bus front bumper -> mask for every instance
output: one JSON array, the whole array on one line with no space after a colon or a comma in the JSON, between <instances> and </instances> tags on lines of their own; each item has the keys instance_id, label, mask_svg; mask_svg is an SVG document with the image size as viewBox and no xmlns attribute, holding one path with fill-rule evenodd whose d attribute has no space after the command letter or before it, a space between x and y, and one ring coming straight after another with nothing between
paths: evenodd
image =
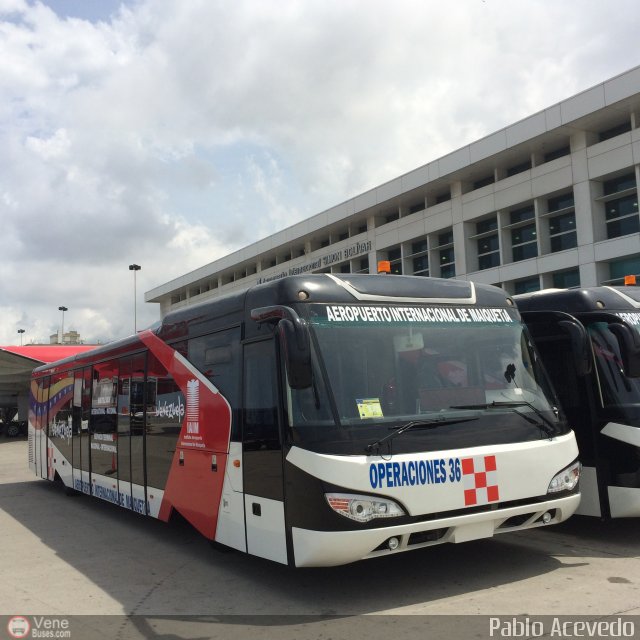
<instances>
[{"instance_id":1,"label":"bus front bumper","mask_svg":"<svg viewBox=\"0 0 640 640\"><path fill-rule=\"evenodd\" d=\"M559 498L552 498L545 501L505 508L395 526L387 526L374 529L342 531L317 531L292 527L292 535L296 567L336 566L364 559L384 556L424 547L447 543L457 543L491 537L498 533L516 531L559 523L569 518L576 510L580 501L580 492ZM389 546L389 540L397 539L397 548L394 541Z\"/></svg>"}]
</instances>

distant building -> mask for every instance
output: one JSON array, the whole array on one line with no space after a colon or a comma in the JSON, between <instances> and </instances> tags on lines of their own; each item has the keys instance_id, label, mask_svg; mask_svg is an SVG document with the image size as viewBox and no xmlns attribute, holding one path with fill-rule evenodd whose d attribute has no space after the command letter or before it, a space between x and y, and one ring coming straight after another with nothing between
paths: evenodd
<instances>
[{"instance_id":1,"label":"distant building","mask_svg":"<svg viewBox=\"0 0 640 640\"><path fill-rule=\"evenodd\" d=\"M75 330L71 330L62 334L62 341L60 338L60 332L55 333L50 335L50 344L80 345L83 344L79 333Z\"/></svg>"},{"instance_id":2,"label":"distant building","mask_svg":"<svg viewBox=\"0 0 640 640\"><path fill-rule=\"evenodd\" d=\"M161 314L240 288L294 274L315 273L375 273L378 260L390 261L393 273L463 279L498 285L513 294L549 287L587 286L620 282L625 274L640 274L640 232L637 185L640 178L640 67L635 68L321 213L145 293L145 301L159 303Z\"/></svg>"}]
</instances>

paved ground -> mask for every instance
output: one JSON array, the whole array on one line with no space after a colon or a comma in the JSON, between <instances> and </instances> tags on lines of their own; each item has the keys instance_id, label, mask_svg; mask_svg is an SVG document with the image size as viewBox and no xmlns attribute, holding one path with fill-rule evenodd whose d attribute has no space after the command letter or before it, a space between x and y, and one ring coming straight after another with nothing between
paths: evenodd
<instances>
[{"instance_id":1,"label":"paved ground","mask_svg":"<svg viewBox=\"0 0 640 640\"><path fill-rule=\"evenodd\" d=\"M640 520L622 520L608 523L577 517L558 527L498 536L489 540L436 547L336 568L295 570L235 552L219 553L185 523L167 524L138 516L87 496L67 497L58 486L32 476L27 466L26 440L0 439L0 615L41 614L52 616L120 614L138 616L141 635L129 636L121 630L119 637L197 637L181 634L196 619L185 616L215 616L223 622L230 615L271 615L277 618L260 618L279 638L301 637L292 632L295 616L330 616L332 620L356 616L362 632L371 622L361 614L389 614L384 621L408 620L405 614L481 614L493 616L588 615L611 619L617 615L640 614ZM169 615L180 616L182 632L150 632L149 620ZM341 638L339 628L325 629L321 619L315 619L314 637ZM395 637L425 637L423 631L405 628ZM288 620L288 634L282 629L282 620ZM359 637L345 631L344 637Z\"/></svg>"}]
</instances>

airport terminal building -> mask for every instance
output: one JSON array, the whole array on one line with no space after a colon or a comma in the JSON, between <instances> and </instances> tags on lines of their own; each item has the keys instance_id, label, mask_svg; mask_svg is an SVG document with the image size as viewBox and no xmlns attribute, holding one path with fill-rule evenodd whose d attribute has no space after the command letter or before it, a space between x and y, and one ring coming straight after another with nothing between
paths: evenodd
<instances>
[{"instance_id":1,"label":"airport terminal building","mask_svg":"<svg viewBox=\"0 0 640 640\"><path fill-rule=\"evenodd\" d=\"M640 177L640 66L622 74L336 206L147 292L144 300L160 304L161 314L240 288L294 274L317 273L375 273L380 259L390 261L392 273L460 279L499 285L513 295L549 287L566 287L621 283L625 274L640 274L640 227L637 184Z\"/></svg>"}]
</instances>

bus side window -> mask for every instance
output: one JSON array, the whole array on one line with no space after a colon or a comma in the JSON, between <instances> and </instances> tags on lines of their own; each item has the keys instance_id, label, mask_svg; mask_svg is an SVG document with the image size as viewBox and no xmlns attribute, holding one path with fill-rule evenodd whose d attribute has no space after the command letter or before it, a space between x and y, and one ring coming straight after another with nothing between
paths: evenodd
<instances>
[{"instance_id":1,"label":"bus side window","mask_svg":"<svg viewBox=\"0 0 640 640\"><path fill-rule=\"evenodd\" d=\"M225 398L231 406L233 418L232 423L231 440L236 441L241 440L239 415L240 405L240 388L242 373L240 350L240 330L238 327L191 339L188 343L188 360L209 379Z\"/></svg>"},{"instance_id":2,"label":"bus side window","mask_svg":"<svg viewBox=\"0 0 640 640\"><path fill-rule=\"evenodd\" d=\"M147 361L147 371L145 404L146 408L146 446L147 486L164 490L181 428L182 417L179 410L185 400L178 385L153 353L149 353Z\"/></svg>"},{"instance_id":3,"label":"bus side window","mask_svg":"<svg viewBox=\"0 0 640 640\"><path fill-rule=\"evenodd\" d=\"M117 395L119 368L119 363L116 359L94 366L93 375L91 413L89 425L91 448L91 472L117 479Z\"/></svg>"}]
</instances>

